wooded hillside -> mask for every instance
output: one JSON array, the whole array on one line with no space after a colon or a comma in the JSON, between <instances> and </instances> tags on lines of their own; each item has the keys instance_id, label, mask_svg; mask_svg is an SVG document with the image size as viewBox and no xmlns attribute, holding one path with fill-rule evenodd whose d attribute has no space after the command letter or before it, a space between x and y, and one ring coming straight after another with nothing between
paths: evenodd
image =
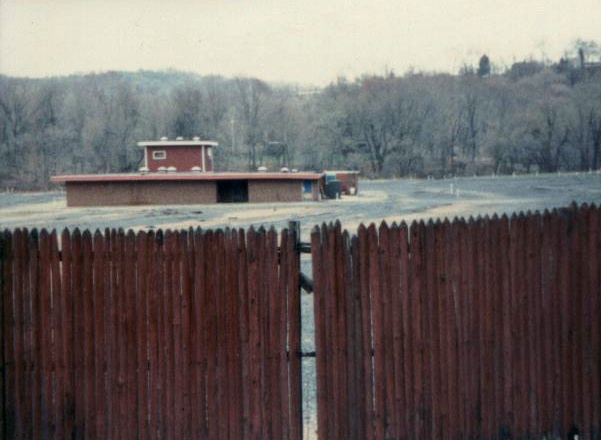
<instances>
[{"instance_id":1,"label":"wooded hillside","mask_svg":"<svg viewBox=\"0 0 601 440\"><path fill-rule=\"evenodd\" d=\"M601 168L601 65L597 56L580 53L580 58L564 58L556 63L523 60L496 74L485 55L476 68L465 67L458 75L408 72L400 77L392 73L349 80L341 78L322 89L310 90L294 86L271 84L252 78L205 77L173 71L113 72L44 79L0 78L0 189L45 189L52 174L135 171L141 164L142 153L136 142L140 140L197 136L218 141L216 163L218 170L247 170L262 165L274 168L284 165L310 171L331 168L359 169L366 177L377 177L526 172L530 171L587 170Z\"/></svg>"}]
</instances>

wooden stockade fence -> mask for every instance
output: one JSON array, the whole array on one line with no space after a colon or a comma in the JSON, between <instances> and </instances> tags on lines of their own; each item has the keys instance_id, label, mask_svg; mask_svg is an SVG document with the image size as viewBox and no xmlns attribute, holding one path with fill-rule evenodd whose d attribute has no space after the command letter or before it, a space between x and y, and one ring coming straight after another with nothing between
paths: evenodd
<instances>
[{"instance_id":1,"label":"wooden stockade fence","mask_svg":"<svg viewBox=\"0 0 601 440\"><path fill-rule=\"evenodd\" d=\"M309 247L299 242L298 224L283 232L248 230L156 232L54 232L18 230L0 233L0 367L0 433L6 439L302 439L300 279L314 291L318 440L451 439L517 439L579 436L583 440L601 439L601 211L596 207L575 207L537 214L436 222L360 227L357 236L341 231L340 225L321 226L312 232L313 284L300 274L299 253Z\"/></svg>"},{"instance_id":2,"label":"wooden stockade fence","mask_svg":"<svg viewBox=\"0 0 601 440\"><path fill-rule=\"evenodd\" d=\"M465 220L361 227L356 237L342 231L339 225L325 225L312 232L317 368L318 430L319 440L448 439L489 439L564 438L576 435L585 440L601 438L601 231L601 211L596 207L575 207L551 212Z\"/></svg>"},{"instance_id":3,"label":"wooden stockade fence","mask_svg":"<svg viewBox=\"0 0 601 440\"><path fill-rule=\"evenodd\" d=\"M62 234L17 230L0 234L2 298L1 306L1 435L7 439L298 439L302 438L300 382L300 307L298 280L297 231L282 230L279 238L274 230L225 231L141 232L137 234L113 230L95 234L66 231Z\"/></svg>"}]
</instances>

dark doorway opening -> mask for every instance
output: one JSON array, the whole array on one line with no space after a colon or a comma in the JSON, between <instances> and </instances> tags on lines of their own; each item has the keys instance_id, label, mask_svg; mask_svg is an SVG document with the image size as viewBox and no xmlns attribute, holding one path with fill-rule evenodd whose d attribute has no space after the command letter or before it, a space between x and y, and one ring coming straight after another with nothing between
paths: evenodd
<instances>
[{"instance_id":1,"label":"dark doorway opening","mask_svg":"<svg viewBox=\"0 0 601 440\"><path fill-rule=\"evenodd\" d=\"M218 203L235 203L248 202L248 180L229 180L227 181L217 181L217 199Z\"/></svg>"}]
</instances>

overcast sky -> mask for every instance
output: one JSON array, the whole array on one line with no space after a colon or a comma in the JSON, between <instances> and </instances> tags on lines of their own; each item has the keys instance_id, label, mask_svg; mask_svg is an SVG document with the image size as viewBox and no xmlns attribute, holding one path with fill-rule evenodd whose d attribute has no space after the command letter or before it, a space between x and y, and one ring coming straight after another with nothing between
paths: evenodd
<instances>
[{"instance_id":1,"label":"overcast sky","mask_svg":"<svg viewBox=\"0 0 601 440\"><path fill-rule=\"evenodd\" d=\"M165 69L169 68L206 74L254 76L265 80L324 85L343 75L351 79L363 73L382 73L387 69L402 73L408 69L455 72L466 62L476 64L481 53L487 53L495 64L506 65L528 57L558 59L569 44L576 38L601 42L601 0L359 0L296 1L232 0L161 1L137 0L84 1L80 0L0 0L0 74L37 77L112 70Z\"/></svg>"}]
</instances>

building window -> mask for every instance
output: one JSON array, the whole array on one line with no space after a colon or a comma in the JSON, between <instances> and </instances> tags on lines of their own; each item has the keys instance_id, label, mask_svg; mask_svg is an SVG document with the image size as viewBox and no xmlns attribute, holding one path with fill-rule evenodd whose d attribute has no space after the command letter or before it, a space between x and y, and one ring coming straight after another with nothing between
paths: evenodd
<instances>
[{"instance_id":1,"label":"building window","mask_svg":"<svg viewBox=\"0 0 601 440\"><path fill-rule=\"evenodd\" d=\"M156 150L158 151L153 151L153 152L152 156L154 160L162 160L166 159L166 151L164 150Z\"/></svg>"}]
</instances>

